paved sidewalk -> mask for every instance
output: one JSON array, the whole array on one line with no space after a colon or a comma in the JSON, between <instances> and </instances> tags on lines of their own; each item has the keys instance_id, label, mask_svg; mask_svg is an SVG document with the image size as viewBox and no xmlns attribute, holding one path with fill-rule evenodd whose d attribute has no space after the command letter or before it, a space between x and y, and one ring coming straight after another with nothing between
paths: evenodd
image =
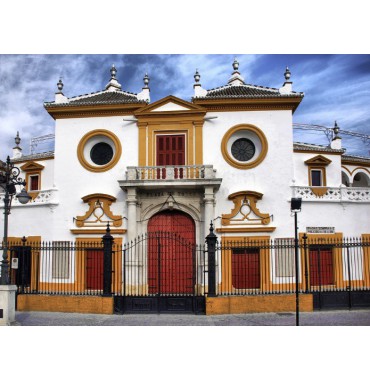
<instances>
[{"instance_id":1,"label":"paved sidewalk","mask_svg":"<svg viewBox=\"0 0 370 380\"><path fill-rule=\"evenodd\" d=\"M137 315L107 315L46 312L16 312L16 326L295 326L295 313L269 313L226 315L214 315L212 316L200 315L173 314L169 315L163 314L159 315L155 314ZM299 317L301 326L370 326L370 309L366 310L318 311L310 313L300 313Z\"/></svg>"}]
</instances>

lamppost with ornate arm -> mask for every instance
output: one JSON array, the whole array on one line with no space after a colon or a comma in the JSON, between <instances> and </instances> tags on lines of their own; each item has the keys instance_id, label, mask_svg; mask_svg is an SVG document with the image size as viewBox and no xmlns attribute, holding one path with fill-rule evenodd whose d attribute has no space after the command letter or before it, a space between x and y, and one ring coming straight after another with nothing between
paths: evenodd
<instances>
[{"instance_id":1,"label":"lamppost with ornate arm","mask_svg":"<svg viewBox=\"0 0 370 380\"><path fill-rule=\"evenodd\" d=\"M12 199L15 196L22 205L28 203L31 197L26 191L25 187L26 185L26 181L19 177L20 173L20 169L13 164L8 155L6 162L0 161L0 186L4 191L4 225L3 248L3 252L1 266L1 275L0 284L5 285L9 284L9 272L8 249L8 217L10 213ZM23 187L20 193L16 194L16 186L23 186Z\"/></svg>"}]
</instances>

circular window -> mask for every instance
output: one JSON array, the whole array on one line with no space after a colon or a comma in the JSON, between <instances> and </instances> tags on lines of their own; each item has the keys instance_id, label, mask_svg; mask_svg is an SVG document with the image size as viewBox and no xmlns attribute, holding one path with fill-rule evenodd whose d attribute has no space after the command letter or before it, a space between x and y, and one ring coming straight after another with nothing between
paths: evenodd
<instances>
[{"instance_id":1,"label":"circular window","mask_svg":"<svg viewBox=\"0 0 370 380\"><path fill-rule=\"evenodd\" d=\"M121 145L119 139L112 132L105 130L95 130L83 136L78 145L77 152L78 158L82 166L86 168L87 170L95 172L101 172L109 170L116 165L121 155Z\"/></svg>"},{"instance_id":2,"label":"circular window","mask_svg":"<svg viewBox=\"0 0 370 380\"><path fill-rule=\"evenodd\" d=\"M253 125L245 124L241 124L233 127L227 131L222 140L221 149L224 159L232 166L239 169L250 169L260 164L266 156L268 148L267 139L261 130Z\"/></svg>"},{"instance_id":3,"label":"circular window","mask_svg":"<svg viewBox=\"0 0 370 380\"><path fill-rule=\"evenodd\" d=\"M93 146L93 147L90 152L90 157L93 162L97 165L104 165L110 162L113 157L114 152L113 151L112 147L108 144L104 142L100 142Z\"/></svg>"},{"instance_id":4,"label":"circular window","mask_svg":"<svg viewBox=\"0 0 370 380\"><path fill-rule=\"evenodd\" d=\"M233 156L236 160L241 161L243 162L248 161L254 156L255 152L255 146L252 141L246 138L240 138L238 139L232 143L231 148L231 152Z\"/></svg>"}]
</instances>

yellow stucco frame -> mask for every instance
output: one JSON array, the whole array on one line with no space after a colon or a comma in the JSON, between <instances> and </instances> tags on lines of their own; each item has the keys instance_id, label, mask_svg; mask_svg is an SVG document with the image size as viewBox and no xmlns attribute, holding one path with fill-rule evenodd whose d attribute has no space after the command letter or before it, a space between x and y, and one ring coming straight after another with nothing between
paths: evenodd
<instances>
[{"instance_id":1,"label":"yellow stucco frame","mask_svg":"<svg viewBox=\"0 0 370 380\"><path fill-rule=\"evenodd\" d=\"M244 170L253 168L259 165L265 158L267 154L268 150L268 144L267 139L263 132L257 127L253 125L249 124L239 124L229 129L224 136L221 143L221 151L225 161L235 168ZM250 131L256 134L259 139L261 143L261 151L258 157L254 160L250 162L243 163L236 160L230 155L228 151L227 146L229 140L232 135L241 130L245 130Z\"/></svg>"},{"instance_id":2,"label":"yellow stucco frame","mask_svg":"<svg viewBox=\"0 0 370 380\"><path fill-rule=\"evenodd\" d=\"M228 293L241 291L243 290L233 288L232 283L232 247L233 243L244 242L246 243L247 247L252 247L254 242L258 248L261 244L263 248L260 248L260 288L255 292L262 292L271 289L270 266L270 249L265 248L269 246L270 238L269 236L253 236L249 237L237 236L231 237L221 237L221 246L229 249L222 249L221 254L221 280L219 284L219 293ZM239 248L236 244L234 248Z\"/></svg>"},{"instance_id":3,"label":"yellow stucco frame","mask_svg":"<svg viewBox=\"0 0 370 380\"><path fill-rule=\"evenodd\" d=\"M78 145L77 150L77 156L80 163L84 168L92 172L104 172L109 170L115 166L119 160L121 156L122 152L122 147L120 142L117 136L113 133L107 130L102 129L98 129L87 133L83 136ZM84 149L87 142L92 138L96 136L101 136L99 135L109 138L114 144L115 148L115 152L113 157L111 161L105 165L97 166L90 164L85 158L84 153Z\"/></svg>"}]
</instances>

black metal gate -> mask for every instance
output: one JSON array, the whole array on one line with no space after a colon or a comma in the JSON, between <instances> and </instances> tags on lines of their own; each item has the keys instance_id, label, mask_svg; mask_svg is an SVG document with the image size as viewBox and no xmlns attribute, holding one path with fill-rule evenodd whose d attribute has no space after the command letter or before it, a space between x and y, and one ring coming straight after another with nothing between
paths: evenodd
<instances>
[{"instance_id":1,"label":"black metal gate","mask_svg":"<svg viewBox=\"0 0 370 380\"><path fill-rule=\"evenodd\" d=\"M168 232L158 231L160 232L149 232L139 237L132 242L115 251L113 261L117 262L117 255L122 255L122 278L113 275L113 284L115 299L115 312L120 313L205 313L205 303L204 292L205 288L204 265L204 246L197 245L177 234Z\"/></svg>"}]
</instances>

